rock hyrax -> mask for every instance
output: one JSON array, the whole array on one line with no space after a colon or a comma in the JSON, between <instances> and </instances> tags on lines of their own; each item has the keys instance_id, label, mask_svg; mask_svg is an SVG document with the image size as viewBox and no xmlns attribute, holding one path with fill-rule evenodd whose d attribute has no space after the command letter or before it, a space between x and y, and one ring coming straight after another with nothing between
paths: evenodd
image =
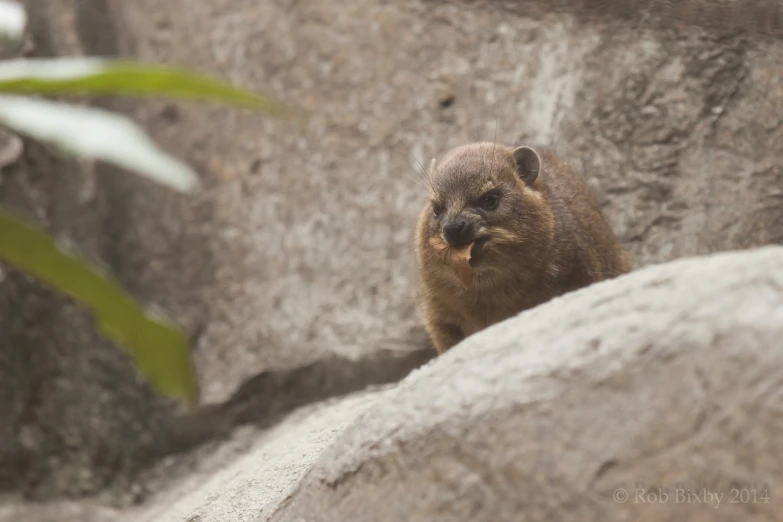
<instances>
[{"instance_id":1,"label":"rock hyrax","mask_svg":"<svg viewBox=\"0 0 783 522\"><path fill-rule=\"evenodd\" d=\"M439 354L473 333L565 293L631 271L631 258L616 238L586 183L576 171L549 149L524 146L515 148L493 143L473 143L451 150L439 161L432 159L429 175L432 193L419 218L416 243L419 298L427 329Z\"/></svg>"}]
</instances>

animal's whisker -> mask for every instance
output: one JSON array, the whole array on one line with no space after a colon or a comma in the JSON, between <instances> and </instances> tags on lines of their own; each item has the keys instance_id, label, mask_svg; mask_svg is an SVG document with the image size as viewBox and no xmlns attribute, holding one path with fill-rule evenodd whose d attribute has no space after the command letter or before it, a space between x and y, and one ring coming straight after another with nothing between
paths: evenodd
<instances>
[{"instance_id":1,"label":"animal's whisker","mask_svg":"<svg viewBox=\"0 0 783 522\"><path fill-rule=\"evenodd\" d=\"M490 159L490 178L495 174L493 168L495 165L495 151L497 144L497 138L498 118L499 114L496 114L495 121L495 126L493 140L493 144L492 153Z\"/></svg>"},{"instance_id":2,"label":"animal's whisker","mask_svg":"<svg viewBox=\"0 0 783 522\"><path fill-rule=\"evenodd\" d=\"M426 189L428 189L431 194L434 194L434 188L432 183L431 174L427 172L427 171L423 165L415 156L411 151L410 156L416 163L421 171L422 177L427 183Z\"/></svg>"}]
</instances>

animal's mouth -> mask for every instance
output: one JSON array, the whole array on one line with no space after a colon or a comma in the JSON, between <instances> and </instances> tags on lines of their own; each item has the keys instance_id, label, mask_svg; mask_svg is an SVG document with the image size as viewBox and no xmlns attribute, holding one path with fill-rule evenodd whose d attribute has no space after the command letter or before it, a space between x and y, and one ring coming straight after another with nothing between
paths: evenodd
<instances>
[{"instance_id":1,"label":"animal's mouth","mask_svg":"<svg viewBox=\"0 0 783 522\"><path fill-rule=\"evenodd\" d=\"M490 236L483 236L476 239L473 243L470 252L470 259L469 263L471 267L475 267L477 262L480 262L484 256L486 252L486 243L490 240Z\"/></svg>"},{"instance_id":2,"label":"animal's mouth","mask_svg":"<svg viewBox=\"0 0 783 522\"><path fill-rule=\"evenodd\" d=\"M430 245L445 264L454 270L455 274L465 288L470 288L473 282L474 269L481 260L485 253L486 249L486 244L490 238L489 236L482 236L477 238L471 243L466 244L463 248L450 247L440 236L431 237L429 241Z\"/></svg>"}]
</instances>

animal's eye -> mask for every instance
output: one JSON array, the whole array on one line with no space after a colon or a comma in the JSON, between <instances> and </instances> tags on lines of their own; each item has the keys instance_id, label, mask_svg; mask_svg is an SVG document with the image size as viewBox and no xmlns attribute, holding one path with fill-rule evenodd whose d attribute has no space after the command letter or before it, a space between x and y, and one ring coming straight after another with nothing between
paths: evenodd
<instances>
[{"instance_id":1,"label":"animal's eye","mask_svg":"<svg viewBox=\"0 0 783 522\"><path fill-rule=\"evenodd\" d=\"M493 210L497 208L500 200L500 195L494 192L485 195L480 198L479 203L480 207L485 210Z\"/></svg>"},{"instance_id":2,"label":"animal's eye","mask_svg":"<svg viewBox=\"0 0 783 522\"><path fill-rule=\"evenodd\" d=\"M438 218L440 217L443 212L443 208L440 204L433 202L432 205L432 209L433 217L437 219Z\"/></svg>"}]
</instances>

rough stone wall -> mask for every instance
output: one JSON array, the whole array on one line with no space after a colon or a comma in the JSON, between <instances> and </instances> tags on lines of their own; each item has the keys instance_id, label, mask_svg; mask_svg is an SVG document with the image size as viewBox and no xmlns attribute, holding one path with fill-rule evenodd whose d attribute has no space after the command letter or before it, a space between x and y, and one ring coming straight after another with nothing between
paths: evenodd
<instances>
[{"instance_id":1,"label":"rough stone wall","mask_svg":"<svg viewBox=\"0 0 783 522\"><path fill-rule=\"evenodd\" d=\"M76 1L30 0L39 53L119 54L198 68L250 88L270 92L303 111L303 119L281 121L223 106L159 101L109 104L133 115L166 148L198 168L207 190L189 199L107 168L91 170L73 187L58 172L64 163L30 169L15 182L4 172L1 202L15 204L32 194L43 199L28 208L54 208L41 219L108 264L121 281L141 299L166 307L192 334L206 402L227 400L244 380L276 368L316 368L308 398L362 379L329 380L325 369L337 368L371 382L389 379L423 360L428 346L414 306L412 237L416 213L426 198L416 172L432 156L469 139L549 141L590 178L617 233L634 253L637 266L698 254L783 241L783 162L777 144L783 141L782 43L773 38L718 33L629 23L621 17L583 17L568 11L549 13L538 3L333 2L328 0ZM0 456L25 470L22 483L12 473L5 485L25 488L41 496L90 491L123 471L139 441L164 453L179 443L158 443L215 418L194 442L238 421L285 410L272 383L297 390L296 381L263 374L221 407L172 423L173 409L153 396L119 354L93 336L87 315L14 273L0 283L3 345L28 347L0 355L0 406L15 413L0 433ZM351 360L382 354L366 367L353 367ZM28 147L29 162L42 161L38 149ZM22 323L17 312L32 307ZM41 305L26 304L39 293ZM387 360L398 366L384 374Z\"/></svg>"},{"instance_id":2,"label":"rough stone wall","mask_svg":"<svg viewBox=\"0 0 783 522\"><path fill-rule=\"evenodd\" d=\"M426 196L415 180L420 163L454 145L473 139L532 139L552 143L590 177L618 234L632 249L638 266L683 256L770 243L783 239L778 189L783 178L776 146L781 139L780 112L780 69L783 62L778 43L685 30L656 31L611 18L602 23L585 23L567 13L526 18L491 3L363 3L350 6L323 1L257 3L239 0L188 7L183 1L116 3L138 56L206 69L248 87L270 92L303 110L306 119L283 123L249 113L179 104L147 104L136 113L169 146L202 167L212 211L200 218L189 213L189 230L202 230L214 266L213 279L202 295L212 306L197 351L208 397L225 397L231 382L264 367L311 357L327 347L351 356L383 346L405 346L422 340L411 292L413 218ZM133 273L157 296L156 284L182 268L180 256L163 256L146 240L132 243L140 258L162 260ZM180 216L172 209L170 222L149 220L149 197L129 195L122 226L139 229L155 226L159 236L176 229Z\"/></svg>"},{"instance_id":3,"label":"rough stone wall","mask_svg":"<svg viewBox=\"0 0 783 522\"><path fill-rule=\"evenodd\" d=\"M766 188L782 179L773 145L781 138L776 97L758 95L776 91L781 60L776 44L755 44L742 38L719 40L693 31L681 35L626 28L619 22L585 26L566 14L529 20L486 5L364 3L353 7L325 2L233 2L190 8L176 2L124 4L123 17L139 56L203 68L256 89L270 91L305 111L305 122L276 122L250 113L177 105L178 123L162 123L162 114L172 113L171 105L147 105L137 113L169 147L187 152L208 178L212 217L190 222L190 229L207 228L216 277L207 293L212 315L198 348L210 398L226 394L225 377L308 356L328 345L350 355L384 344L413 343L420 335L410 287L412 219L425 197L415 180L419 162L468 139L534 139L555 143L565 156L584 168L600 193L613 225L635 254L637 266L682 256L780 241L781 229L775 195ZM158 281L177 268L178 257L136 274L141 281ZM149 211L129 205L127 224L142 223ZM139 256L158 257L142 242Z\"/></svg>"}]
</instances>

